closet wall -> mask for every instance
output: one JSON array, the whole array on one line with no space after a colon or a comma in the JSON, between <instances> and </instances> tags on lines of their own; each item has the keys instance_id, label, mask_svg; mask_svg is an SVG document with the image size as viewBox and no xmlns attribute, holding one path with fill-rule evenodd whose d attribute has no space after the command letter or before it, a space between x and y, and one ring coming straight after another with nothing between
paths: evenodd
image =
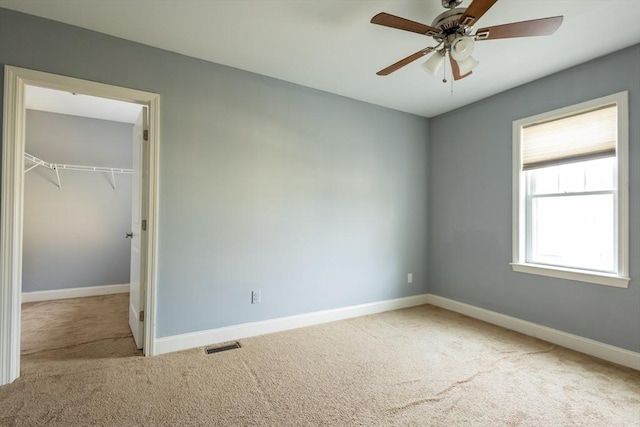
<instances>
[{"instance_id":1,"label":"closet wall","mask_svg":"<svg viewBox=\"0 0 640 427\"><path fill-rule=\"evenodd\" d=\"M130 242L124 235L130 231L132 175L115 174L116 189L112 188L111 177L104 173L60 170L61 189L57 187L56 172L40 167L26 173L25 180L23 259L23 292L29 292L104 285L129 283ZM46 112L27 110L26 131L26 152L48 162L56 163L124 168L132 168L132 139L133 125L129 124Z\"/></svg>"}]
</instances>

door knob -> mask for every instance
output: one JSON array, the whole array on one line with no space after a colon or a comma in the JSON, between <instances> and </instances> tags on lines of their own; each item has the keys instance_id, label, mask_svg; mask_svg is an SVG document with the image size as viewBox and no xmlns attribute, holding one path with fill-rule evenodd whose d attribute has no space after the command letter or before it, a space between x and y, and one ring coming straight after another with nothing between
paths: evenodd
<instances>
[{"instance_id":1,"label":"door knob","mask_svg":"<svg viewBox=\"0 0 640 427\"><path fill-rule=\"evenodd\" d=\"M132 240L133 234L132 232L131 232L129 232L125 234L125 238L131 238Z\"/></svg>"}]
</instances>

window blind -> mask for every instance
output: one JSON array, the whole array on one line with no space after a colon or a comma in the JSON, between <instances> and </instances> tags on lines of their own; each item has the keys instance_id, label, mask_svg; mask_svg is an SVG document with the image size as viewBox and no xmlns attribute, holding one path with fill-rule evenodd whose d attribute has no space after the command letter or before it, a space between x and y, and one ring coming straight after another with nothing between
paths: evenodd
<instances>
[{"instance_id":1,"label":"window blind","mask_svg":"<svg viewBox=\"0 0 640 427\"><path fill-rule=\"evenodd\" d=\"M617 104L612 104L582 113L544 122L527 125L522 128L523 148L523 170L549 166L604 157L615 156L616 152L617 126Z\"/></svg>"}]
</instances>

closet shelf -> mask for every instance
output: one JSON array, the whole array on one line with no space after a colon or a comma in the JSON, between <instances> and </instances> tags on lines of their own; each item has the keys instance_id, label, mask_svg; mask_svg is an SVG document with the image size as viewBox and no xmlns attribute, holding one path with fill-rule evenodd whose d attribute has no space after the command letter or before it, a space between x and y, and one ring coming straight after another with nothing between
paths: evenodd
<instances>
[{"instance_id":1,"label":"closet shelf","mask_svg":"<svg viewBox=\"0 0 640 427\"><path fill-rule=\"evenodd\" d=\"M111 175L112 180L110 181L115 191L116 187L115 174L133 174L133 169L114 168L95 166L75 165L59 164L47 162L37 157L24 152L24 160L33 164L29 167L27 169L25 165L25 173L30 171L39 166L52 170L56 173L57 183L58 187L61 188L61 184L59 170L68 170L106 173Z\"/></svg>"}]
</instances>

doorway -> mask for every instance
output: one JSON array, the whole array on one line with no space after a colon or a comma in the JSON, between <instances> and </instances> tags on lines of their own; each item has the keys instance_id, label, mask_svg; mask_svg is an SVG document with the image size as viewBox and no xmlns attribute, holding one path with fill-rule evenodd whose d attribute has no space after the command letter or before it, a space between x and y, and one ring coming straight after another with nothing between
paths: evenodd
<instances>
[{"instance_id":1,"label":"doorway","mask_svg":"<svg viewBox=\"0 0 640 427\"><path fill-rule=\"evenodd\" d=\"M135 103L148 108L148 131L145 135L147 140L142 144L141 163L145 165L145 172L140 176L143 182L139 218L142 232L139 236L140 280L146 292L139 293L139 318L136 311L136 317L140 322L141 337L140 342L146 357L155 354L155 316L157 231L159 116L159 96L155 94L9 66L5 66L4 120L2 170L1 234L2 252L0 263L2 270L0 289L0 371L0 385L7 384L18 378L20 371L20 326L21 304L24 183L25 125L25 86L32 86L59 90L74 93Z\"/></svg>"},{"instance_id":2,"label":"doorway","mask_svg":"<svg viewBox=\"0 0 640 427\"><path fill-rule=\"evenodd\" d=\"M27 85L25 97L25 167L23 225L21 355L34 359L44 350L50 358L52 351L82 345L88 350L91 342L116 336L124 340L129 323L138 349L143 347L139 318L140 234L141 138L146 116L146 108L138 104ZM125 295L105 297L118 293Z\"/></svg>"}]
</instances>

